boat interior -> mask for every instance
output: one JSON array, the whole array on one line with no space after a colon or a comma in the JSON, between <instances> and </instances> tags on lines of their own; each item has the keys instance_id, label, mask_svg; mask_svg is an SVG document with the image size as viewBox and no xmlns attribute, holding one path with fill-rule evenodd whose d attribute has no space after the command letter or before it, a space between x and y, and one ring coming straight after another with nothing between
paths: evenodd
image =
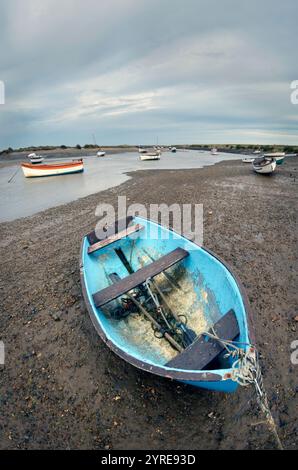
<instances>
[{"instance_id":1,"label":"boat interior","mask_svg":"<svg viewBox=\"0 0 298 470\"><path fill-rule=\"evenodd\" d=\"M249 343L245 310L237 283L229 270L215 257L209 252L174 232L146 219L140 217L128 218L107 229L104 237L99 237L93 232L86 236L83 243L82 256L87 295L98 324L106 337L125 353L147 363L154 365L183 370L225 370L231 368L231 358L226 356L226 351L223 344L210 334L226 340Z\"/></svg>"},{"instance_id":2,"label":"boat interior","mask_svg":"<svg viewBox=\"0 0 298 470\"><path fill-rule=\"evenodd\" d=\"M269 157L261 156L263 157L255 158L253 162L255 166L261 166L259 167L265 166L273 162L273 159Z\"/></svg>"}]
</instances>

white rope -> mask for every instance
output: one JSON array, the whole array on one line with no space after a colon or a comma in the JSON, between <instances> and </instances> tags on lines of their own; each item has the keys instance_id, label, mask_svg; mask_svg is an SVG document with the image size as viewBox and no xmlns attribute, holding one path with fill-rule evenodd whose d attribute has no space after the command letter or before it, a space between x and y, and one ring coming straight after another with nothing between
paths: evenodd
<instances>
[{"instance_id":1,"label":"white rope","mask_svg":"<svg viewBox=\"0 0 298 470\"><path fill-rule=\"evenodd\" d=\"M240 385L245 387L253 384L255 388L258 403L261 409L265 414L269 428L273 432L279 449L284 450L278 434L277 429L270 409L266 392L264 388L263 379L258 359L256 348L251 343L242 343L228 340L224 340L218 337L213 327L211 329L212 333L208 332L202 333L221 343L227 351L224 357L230 357L235 359L232 366L231 380L235 381ZM241 348L236 345L242 345L246 346L246 349Z\"/></svg>"}]
</instances>

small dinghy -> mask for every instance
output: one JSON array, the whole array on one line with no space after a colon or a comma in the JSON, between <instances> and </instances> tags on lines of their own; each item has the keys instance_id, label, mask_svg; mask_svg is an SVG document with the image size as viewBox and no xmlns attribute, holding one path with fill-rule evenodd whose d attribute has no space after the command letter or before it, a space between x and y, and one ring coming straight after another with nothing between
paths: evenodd
<instances>
[{"instance_id":1,"label":"small dinghy","mask_svg":"<svg viewBox=\"0 0 298 470\"><path fill-rule=\"evenodd\" d=\"M177 150L176 147L171 147L171 151L172 153L176 153Z\"/></svg>"},{"instance_id":2,"label":"small dinghy","mask_svg":"<svg viewBox=\"0 0 298 470\"><path fill-rule=\"evenodd\" d=\"M28 159L29 158L31 163L33 164L37 164L41 163L44 159L45 158L40 155L36 155L35 153L31 153L28 155Z\"/></svg>"},{"instance_id":3,"label":"small dinghy","mask_svg":"<svg viewBox=\"0 0 298 470\"><path fill-rule=\"evenodd\" d=\"M156 151L148 151L145 153L141 153L139 158L143 161L156 160L160 160L160 156L161 152L158 150Z\"/></svg>"},{"instance_id":4,"label":"small dinghy","mask_svg":"<svg viewBox=\"0 0 298 470\"><path fill-rule=\"evenodd\" d=\"M39 165L23 163L21 165L25 177L38 177L51 176L64 175L66 174L82 172L84 168L82 159L73 161L60 163L46 164Z\"/></svg>"},{"instance_id":5,"label":"small dinghy","mask_svg":"<svg viewBox=\"0 0 298 470\"><path fill-rule=\"evenodd\" d=\"M105 151L98 151L97 153L97 157L104 157L106 153Z\"/></svg>"},{"instance_id":6,"label":"small dinghy","mask_svg":"<svg viewBox=\"0 0 298 470\"><path fill-rule=\"evenodd\" d=\"M242 357L254 353L251 315L246 294L239 280L228 265L208 250L197 245L174 232L141 217L128 217L107 228L101 234L92 232L82 239L80 272L83 295L92 321L100 337L113 352L129 363L140 369L167 378L207 389L229 392L235 391L239 383L238 368L240 360L237 351Z\"/></svg>"},{"instance_id":7,"label":"small dinghy","mask_svg":"<svg viewBox=\"0 0 298 470\"><path fill-rule=\"evenodd\" d=\"M256 157L252 156L247 156L243 158L242 161L242 162L247 163L252 163L254 161Z\"/></svg>"},{"instance_id":8,"label":"small dinghy","mask_svg":"<svg viewBox=\"0 0 298 470\"><path fill-rule=\"evenodd\" d=\"M270 158L265 156L258 158L254 159L253 163L252 163L254 171L261 174L271 174L275 171L276 167L276 161L274 158Z\"/></svg>"},{"instance_id":9,"label":"small dinghy","mask_svg":"<svg viewBox=\"0 0 298 470\"><path fill-rule=\"evenodd\" d=\"M286 155L285 152L271 152L273 153L268 153L264 154L264 157L269 158L273 158L276 162L277 165L281 165L282 164L284 160Z\"/></svg>"},{"instance_id":10,"label":"small dinghy","mask_svg":"<svg viewBox=\"0 0 298 470\"><path fill-rule=\"evenodd\" d=\"M217 147L216 149L215 147L211 149L211 155L218 155L219 153L217 149Z\"/></svg>"}]
</instances>

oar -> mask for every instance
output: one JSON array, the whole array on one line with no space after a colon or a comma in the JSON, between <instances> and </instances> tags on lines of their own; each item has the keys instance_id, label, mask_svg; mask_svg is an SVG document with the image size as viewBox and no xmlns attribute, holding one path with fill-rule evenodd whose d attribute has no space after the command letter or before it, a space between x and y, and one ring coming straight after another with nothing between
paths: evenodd
<instances>
[{"instance_id":1,"label":"oar","mask_svg":"<svg viewBox=\"0 0 298 470\"><path fill-rule=\"evenodd\" d=\"M129 274L133 274L134 272L133 268L132 267L126 257L122 249L120 248L116 248L115 251L117 255L125 267ZM142 294L146 296L147 294L145 287L141 284L142 285L138 286L142 293Z\"/></svg>"},{"instance_id":2,"label":"oar","mask_svg":"<svg viewBox=\"0 0 298 470\"><path fill-rule=\"evenodd\" d=\"M197 336L195 332L192 330L188 328L183 324L178 316L179 315L174 314L174 313L168 304L164 295L162 294L160 289L158 288L158 291L165 303L168 309L172 314L174 318L178 323L178 325L177 325L181 330L183 334L183 341L186 346L186 347L192 343ZM114 250L130 274L134 273L134 271L121 248L117 249ZM142 292L146 292L145 288L142 284L139 289L142 289ZM152 284L156 287L157 287L156 283Z\"/></svg>"},{"instance_id":3,"label":"oar","mask_svg":"<svg viewBox=\"0 0 298 470\"><path fill-rule=\"evenodd\" d=\"M162 291L160 289L157 283L152 279L151 280L151 281L154 287L162 299L167 308L173 316L177 323L177 326L182 330L183 334L183 339L185 343L186 347L193 343L194 340L196 339L197 335L194 330L191 329L186 326L181 320L177 314L173 311L168 303L166 298Z\"/></svg>"},{"instance_id":4,"label":"oar","mask_svg":"<svg viewBox=\"0 0 298 470\"><path fill-rule=\"evenodd\" d=\"M150 314L143 306L141 303L136 300L133 296L128 293L126 293L127 296L136 306L144 315L151 323L157 331L159 331L162 335L178 352L182 352L184 350L183 349L174 339ZM113 273L109 275L109 276L112 282L115 283L119 282L120 278L116 273Z\"/></svg>"}]
</instances>

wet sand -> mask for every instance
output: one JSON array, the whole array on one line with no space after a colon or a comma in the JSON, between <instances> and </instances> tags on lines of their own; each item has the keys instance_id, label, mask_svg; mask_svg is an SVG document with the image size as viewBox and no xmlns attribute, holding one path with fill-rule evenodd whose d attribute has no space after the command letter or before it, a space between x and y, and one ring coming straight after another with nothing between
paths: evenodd
<instances>
[{"instance_id":1,"label":"wet sand","mask_svg":"<svg viewBox=\"0 0 298 470\"><path fill-rule=\"evenodd\" d=\"M255 317L257 345L260 352L265 385L284 448L295 449L298 441L297 367L290 363L291 342L298 339L296 315L297 301L297 230L296 223L298 158L288 158L272 177L256 176L242 161L224 162L198 170L170 170L133 172L131 179L117 187L29 217L0 225L1 299L0 332L6 348L6 363L0 372L1 417L0 424L0 448L41 449L103 449L273 449L277 445L265 424L255 424L264 419L251 399L252 389L243 388L233 395L209 392L165 380L137 370L114 355L99 339L91 323L82 298L79 276L79 251L82 236L93 228L96 218L94 212L98 202L108 202L116 205L118 195L126 195L130 203L204 203L204 245L230 263L245 285Z\"/></svg>"}]
</instances>

